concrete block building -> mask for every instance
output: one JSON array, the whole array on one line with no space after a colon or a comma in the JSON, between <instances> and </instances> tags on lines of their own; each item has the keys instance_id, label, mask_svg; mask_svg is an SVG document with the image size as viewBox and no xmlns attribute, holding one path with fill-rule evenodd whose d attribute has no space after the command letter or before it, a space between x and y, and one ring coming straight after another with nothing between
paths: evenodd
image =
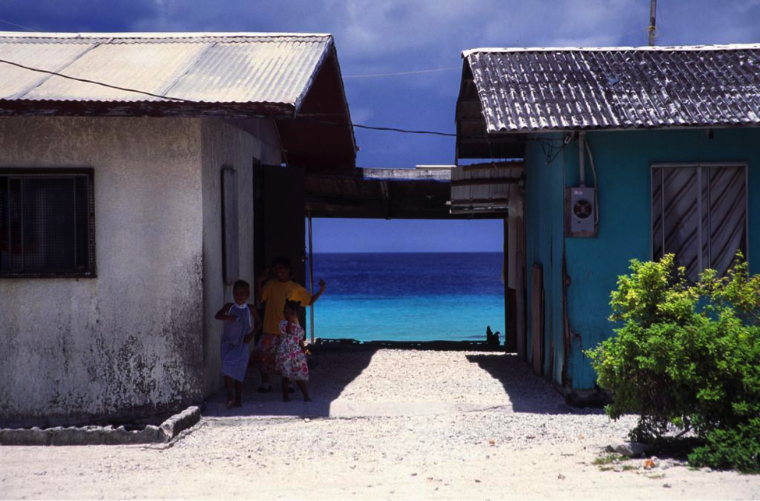
<instances>
[{"instance_id":1,"label":"concrete block building","mask_svg":"<svg viewBox=\"0 0 760 501\"><path fill-rule=\"evenodd\" d=\"M285 200L277 192L298 193L304 170L352 170L356 149L333 37L319 34L198 33L194 34L75 34L1 33L0 38L0 366L0 426L66 425L130 419L168 412L202 400L221 386L219 343L222 325L212 317L221 304L231 300L231 283L240 278L252 283L264 260L281 253L298 260L303 254L303 199ZM288 223L296 226L297 240L269 239Z\"/></svg>"}]
</instances>

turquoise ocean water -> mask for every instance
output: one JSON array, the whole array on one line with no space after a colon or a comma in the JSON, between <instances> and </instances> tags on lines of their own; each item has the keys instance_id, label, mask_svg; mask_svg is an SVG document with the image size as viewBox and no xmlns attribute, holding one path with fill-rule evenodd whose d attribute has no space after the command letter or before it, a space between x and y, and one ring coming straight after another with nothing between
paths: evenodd
<instances>
[{"instance_id":1,"label":"turquoise ocean water","mask_svg":"<svg viewBox=\"0 0 760 501\"><path fill-rule=\"evenodd\" d=\"M504 287L501 281L502 253L333 253L314 255L314 273L315 281L322 277L327 283L327 290L315 306L315 333L317 337L336 338L351 338L363 341L376 340L418 341L433 340L485 340L486 326L490 325L494 331L504 332Z\"/></svg>"}]
</instances>

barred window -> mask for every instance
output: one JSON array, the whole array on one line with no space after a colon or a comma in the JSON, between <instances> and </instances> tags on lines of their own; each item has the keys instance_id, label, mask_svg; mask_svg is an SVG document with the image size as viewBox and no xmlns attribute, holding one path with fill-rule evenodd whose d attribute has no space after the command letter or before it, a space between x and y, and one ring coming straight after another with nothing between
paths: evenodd
<instances>
[{"instance_id":1,"label":"barred window","mask_svg":"<svg viewBox=\"0 0 760 501\"><path fill-rule=\"evenodd\" d=\"M0 169L0 277L95 277L95 266L93 169Z\"/></svg>"},{"instance_id":2,"label":"barred window","mask_svg":"<svg viewBox=\"0 0 760 501\"><path fill-rule=\"evenodd\" d=\"M677 265L686 267L686 276L692 281L696 281L700 273L709 266L724 275L734 262L737 251L742 251L747 257L747 168L745 164L705 164L675 165L661 164L652 166L652 254L655 261L667 253L674 253Z\"/></svg>"}]
</instances>

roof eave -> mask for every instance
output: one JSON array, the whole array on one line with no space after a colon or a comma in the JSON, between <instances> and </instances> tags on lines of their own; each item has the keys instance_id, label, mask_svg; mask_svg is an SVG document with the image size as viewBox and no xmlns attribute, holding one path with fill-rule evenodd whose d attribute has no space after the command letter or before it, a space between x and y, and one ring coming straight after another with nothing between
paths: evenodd
<instances>
[{"instance_id":1,"label":"roof eave","mask_svg":"<svg viewBox=\"0 0 760 501\"><path fill-rule=\"evenodd\" d=\"M461 58L467 58L474 53L507 53L530 52L562 52L585 51L591 52L596 51L647 51L645 52L690 51L721 50L747 50L760 49L760 43L751 43L747 44L696 45L672 46L622 46L600 47L505 47L499 48L489 47L469 49L461 52Z\"/></svg>"},{"instance_id":2,"label":"roof eave","mask_svg":"<svg viewBox=\"0 0 760 501\"><path fill-rule=\"evenodd\" d=\"M760 122L754 122L752 123L739 123L733 124L727 123L705 124L692 124L653 126L608 127L586 127L539 129L508 130L502 129L498 131L489 131L487 136L492 137L518 135L560 133L595 132L623 132L657 130L683 130L706 129L750 128L760 127Z\"/></svg>"},{"instance_id":3,"label":"roof eave","mask_svg":"<svg viewBox=\"0 0 760 501\"><path fill-rule=\"evenodd\" d=\"M208 117L231 118L290 118L295 110L292 105L285 103L224 103L198 102L188 103L172 101L86 101L31 100L0 100L0 116L92 116L115 117L143 116L162 117Z\"/></svg>"}]
</instances>

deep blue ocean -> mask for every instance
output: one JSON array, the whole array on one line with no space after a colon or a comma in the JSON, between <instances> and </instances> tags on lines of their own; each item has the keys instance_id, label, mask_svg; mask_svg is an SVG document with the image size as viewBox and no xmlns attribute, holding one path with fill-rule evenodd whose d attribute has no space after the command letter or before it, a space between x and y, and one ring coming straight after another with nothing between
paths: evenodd
<instances>
[{"instance_id":1,"label":"deep blue ocean","mask_svg":"<svg viewBox=\"0 0 760 501\"><path fill-rule=\"evenodd\" d=\"M315 333L317 337L332 338L351 338L363 341L376 340L424 341L429 340L485 340L486 327L490 325L493 331L504 332L504 286L501 281L502 253L333 253L314 255L314 283L322 277L327 283L327 290L315 305Z\"/></svg>"}]
</instances>

